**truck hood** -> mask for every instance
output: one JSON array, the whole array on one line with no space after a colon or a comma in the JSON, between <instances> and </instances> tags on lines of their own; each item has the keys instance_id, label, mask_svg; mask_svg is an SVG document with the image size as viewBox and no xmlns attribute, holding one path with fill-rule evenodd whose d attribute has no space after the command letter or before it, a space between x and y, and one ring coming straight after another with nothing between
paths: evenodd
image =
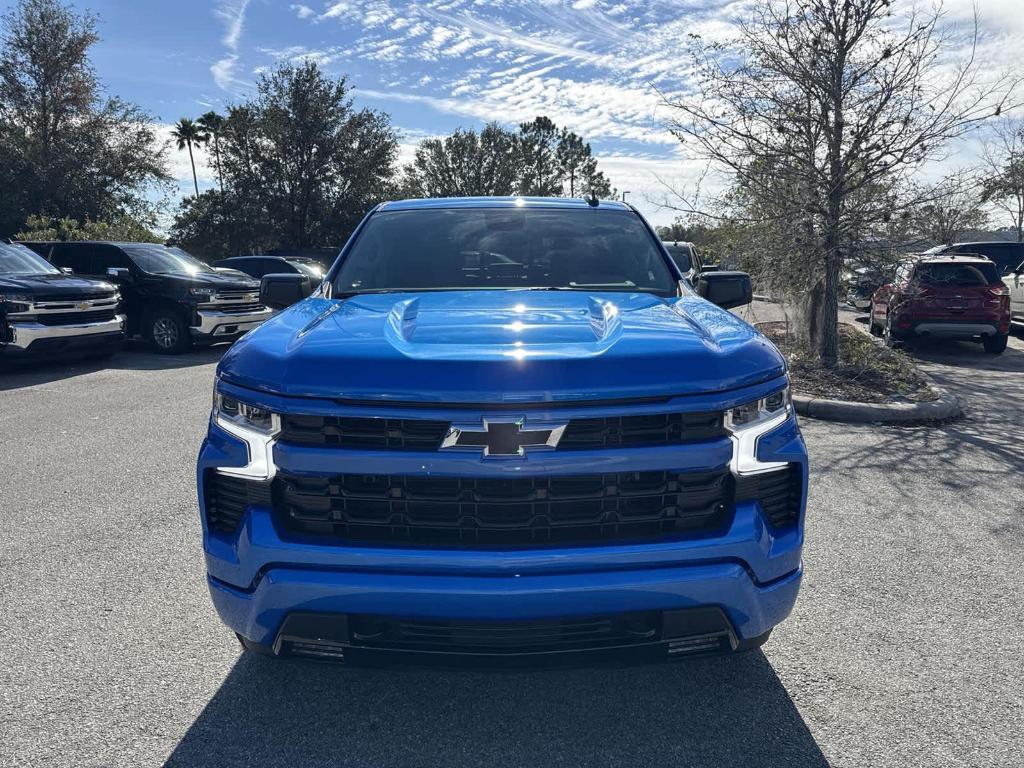
<instances>
[{"instance_id":1,"label":"truck hood","mask_svg":"<svg viewBox=\"0 0 1024 768\"><path fill-rule=\"evenodd\" d=\"M34 295L56 293L69 296L90 296L100 294L108 294L116 288L112 284L99 280L55 273L44 273L35 275L0 275L0 293L7 292L16 292Z\"/></svg>"},{"instance_id":2,"label":"truck hood","mask_svg":"<svg viewBox=\"0 0 1024 768\"><path fill-rule=\"evenodd\" d=\"M214 273L202 272L187 276L181 275L160 275L160 277L180 284L186 287L196 287L211 288L219 290L236 290L249 291L260 290L260 281L231 269L230 273Z\"/></svg>"},{"instance_id":3,"label":"truck hood","mask_svg":"<svg viewBox=\"0 0 1024 768\"><path fill-rule=\"evenodd\" d=\"M218 370L225 379L238 385L284 395L358 400L451 403L544 402L657 397L726 391L783 375L785 363L773 345L741 319L693 295L666 300L650 294L611 292L483 290L422 293L367 294L340 301L312 297L291 307L240 340L224 355Z\"/></svg>"}]
</instances>

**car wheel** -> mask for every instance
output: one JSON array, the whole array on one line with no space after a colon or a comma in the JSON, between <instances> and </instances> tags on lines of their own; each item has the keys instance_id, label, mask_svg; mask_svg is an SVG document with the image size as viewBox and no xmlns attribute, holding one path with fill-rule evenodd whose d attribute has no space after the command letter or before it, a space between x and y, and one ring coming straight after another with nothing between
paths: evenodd
<instances>
[{"instance_id":1,"label":"car wheel","mask_svg":"<svg viewBox=\"0 0 1024 768\"><path fill-rule=\"evenodd\" d=\"M882 330L879 326L875 321L875 317L874 313L873 308L869 311L869 330L871 334L876 337L882 336Z\"/></svg>"},{"instance_id":2,"label":"car wheel","mask_svg":"<svg viewBox=\"0 0 1024 768\"><path fill-rule=\"evenodd\" d=\"M736 648L735 653L741 653L751 651L761 647L770 637L772 629L769 629L768 631L758 636L739 641Z\"/></svg>"},{"instance_id":3,"label":"car wheel","mask_svg":"<svg viewBox=\"0 0 1024 768\"><path fill-rule=\"evenodd\" d=\"M886 314L885 322L882 334L886 346L893 349L899 348L903 345L901 340L896 337L892 327L893 321L891 313Z\"/></svg>"},{"instance_id":4,"label":"car wheel","mask_svg":"<svg viewBox=\"0 0 1024 768\"><path fill-rule=\"evenodd\" d=\"M998 334L993 336L986 336L981 339L986 353L999 354L1006 349L1008 341L1008 334Z\"/></svg>"},{"instance_id":5,"label":"car wheel","mask_svg":"<svg viewBox=\"0 0 1024 768\"><path fill-rule=\"evenodd\" d=\"M161 354L178 354L187 350L192 345L187 325L179 314L171 310L157 310L151 314L146 326L149 339L155 351Z\"/></svg>"},{"instance_id":6,"label":"car wheel","mask_svg":"<svg viewBox=\"0 0 1024 768\"><path fill-rule=\"evenodd\" d=\"M254 656L265 657L269 657L278 658L273 650L272 646L259 643L251 640L245 637L240 634L236 633L236 637L243 648L245 652Z\"/></svg>"}]
</instances>

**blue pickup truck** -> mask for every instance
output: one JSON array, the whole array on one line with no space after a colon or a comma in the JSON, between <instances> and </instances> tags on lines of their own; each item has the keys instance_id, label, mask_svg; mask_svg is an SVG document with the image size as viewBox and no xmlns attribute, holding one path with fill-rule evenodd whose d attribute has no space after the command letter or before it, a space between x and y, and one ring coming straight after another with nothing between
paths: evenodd
<instances>
[{"instance_id":1,"label":"blue pickup truck","mask_svg":"<svg viewBox=\"0 0 1024 768\"><path fill-rule=\"evenodd\" d=\"M621 653L664 658L756 648L791 611L799 589L807 477L806 450L792 409L785 363L773 345L726 308L750 302L750 279L740 272L681 275L645 219L624 203L563 199L469 198L390 202L367 214L320 285L313 290L302 275L265 275L260 300L271 306L291 306L234 344L218 366L209 430L198 459L197 478L209 586L216 610L250 653L346 660L394 654L452 654L488 657Z\"/></svg>"}]
</instances>

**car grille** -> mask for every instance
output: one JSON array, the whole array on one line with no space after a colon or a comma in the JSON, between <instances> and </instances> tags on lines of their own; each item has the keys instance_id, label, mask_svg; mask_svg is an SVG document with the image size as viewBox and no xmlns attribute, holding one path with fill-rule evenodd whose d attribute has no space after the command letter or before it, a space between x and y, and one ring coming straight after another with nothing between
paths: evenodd
<instances>
[{"instance_id":1,"label":"car grille","mask_svg":"<svg viewBox=\"0 0 1024 768\"><path fill-rule=\"evenodd\" d=\"M727 523L732 497L732 479L727 467L710 472L694 473L663 471L525 478L411 477L376 475L299 476L279 473L274 481L274 508L278 523L286 532L341 542L392 543L452 546L519 546L570 545L668 537L681 534L702 535L718 531Z\"/></svg>"},{"instance_id":2,"label":"car grille","mask_svg":"<svg viewBox=\"0 0 1024 768\"><path fill-rule=\"evenodd\" d=\"M251 480L221 474L215 471L207 471L204 478L205 508L207 522L209 529L220 532L231 533L237 529L249 505L271 506L272 500L270 483Z\"/></svg>"},{"instance_id":3,"label":"car grille","mask_svg":"<svg viewBox=\"0 0 1024 768\"><path fill-rule=\"evenodd\" d=\"M97 301L112 300L116 293L109 291L103 291L95 294L78 293L72 294L42 294L33 296L34 303L55 303L53 304L67 303L70 308L83 301Z\"/></svg>"},{"instance_id":4,"label":"car grille","mask_svg":"<svg viewBox=\"0 0 1024 768\"><path fill-rule=\"evenodd\" d=\"M736 500L756 500L760 502L765 515L773 526L784 527L796 523L799 517L803 482L801 466L797 464L791 464L784 468L769 472L741 477L736 483Z\"/></svg>"},{"instance_id":5,"label":"car grille","mask_svg":"<svg viewBox=\"0 0 1024 768\"><path fill-rule=\"evenodd\" d=\"M217 292L213 306L218 311L228 314L243 314L257 312L264 308L258 299L258 291L242 291L238 292Z\"/></svg>"},{"instance_id":6,"label":"car grille","mask_svg":"<svg viewBox=\"0 0 1024 768\"><path fill-rule=\"evenodd\" d=\"M366 615L351 615L348 621L353 646L375 649L429 652L450 652L504 655L509 654L539 653L628 646L657 642L661 634L661 613L654 611L603 616L492 622L383 617Z\"/></svg>"},{"instance_id":7,"label":"car grille","mask_svg":"<svg viewBox=\"0 0 1024 768\"><path fill-rule=\"evenodd\" d=\"M282 415L280 441L285 443L340 448L354 448L405 451L437 451L450 426L450 421L396 418L373 418L295 415ZM725 435L722 412L674 413L632 415L600 418L571 419L558 445L558 450L577 450L681 444L687 442L714 439Z\"/></svg>"},{"instance_id":8,"label":"car grille","mask_svg":"<svg viewBox=\"0 0 1024 768\"><path fill-rule=\"evenodd\" d=\"M112 320L115 316L115 308L111 307L106 309L83 311L41 313L37 316L37 320L40 324L48 326L59 326L77 324L102 322Z\"/></svg>"}]
</instances>

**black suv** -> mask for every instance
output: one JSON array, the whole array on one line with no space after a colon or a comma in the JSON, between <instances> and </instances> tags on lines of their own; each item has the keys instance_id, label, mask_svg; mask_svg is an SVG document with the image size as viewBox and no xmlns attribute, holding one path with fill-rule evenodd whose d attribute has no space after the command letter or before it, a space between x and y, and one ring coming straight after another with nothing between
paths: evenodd
<instances>
[{"instance_id":1,"label":"black suv","mask_svg":"<svg viewBox=\"0 0 1024 768\"><path fill-rule=\"evenodd\" d=\"M215 263L216 268L228 268L240 271L254 278L259 279L268 274L300 274L309 277L313 284L318 284L322 279L326 271L320 263L310 258L296 257L252 255L231 257L220 260Z\"/></svg>"},{"instance_id":2,"label":"black suv","mask_svg":"<svg viewBox=\"0 0 1024 768\"><path fill-rule=\"evenodd\" d=\"M1008 241L1001 242L979 242L959 243L937 246L926 251L924 255L955 254L966 254L984 256L996 264L999 275L1013 274L1016 269L1024 260L1024 243Z\"/></svg>"},{"instance_id":3,"label":"black suv","mask_svg":"<svg viewBox=\"0 0 1024 768\"><path fill-rule=\"evenodd\" d=\"M221 341L233 341L271 316L273 312L259 302L260 282L242 275L222 274L180 249L152 243L106 242L25 242L28 246L58 267L80 275L99 276L117 283L120 289L127 318L126 332L130 335L140 335L150 341L157 352L168 354L184 352L194 344L206 344Z\"/></svg>"},{"instance_id":4,"label":"black suv","mask_svg":"<svg viewBox=\"0 0 1024 768\"><path fill-rule=\"evenodd\" d=\"M0 243L0 359L70 353L105 355L116 351L123 339L125 317L120 312L120 296L111 282L68 276L27 248L17 244Z\"/></svg>"}]
</instances>

